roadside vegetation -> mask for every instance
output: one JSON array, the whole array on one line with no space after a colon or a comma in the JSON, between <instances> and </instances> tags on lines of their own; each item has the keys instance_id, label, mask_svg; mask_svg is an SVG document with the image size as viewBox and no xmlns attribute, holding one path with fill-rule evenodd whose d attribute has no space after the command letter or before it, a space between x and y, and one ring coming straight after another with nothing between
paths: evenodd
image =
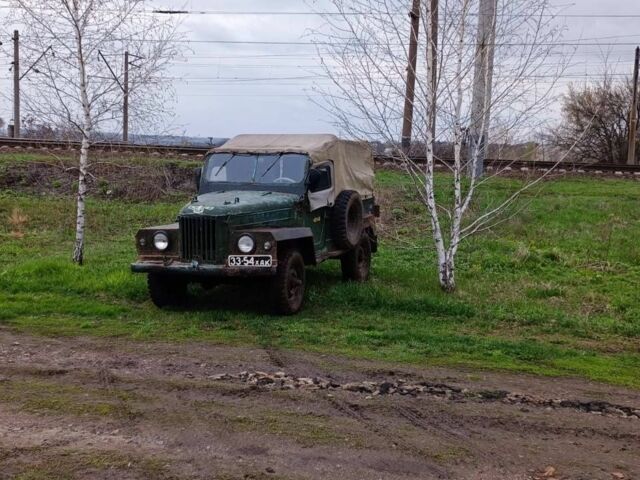
<instances>
[{"instance_id":1,"label":"roadside vegetation","mask_svg":"<svg viewBox=\"0 0 640 480\"><path fill-rule=\"evenodd\" d=\"M151 203L99 195L88 200L87 261L84 267L73 266L69 257L75 225L73 196L43 186L38 194L27 178L23 184L2 182L3 163L28 162L27 158L0 157L0 292L0 325L27 332L48 335L98 335L164 341L199 341L298 349L415 364L452 364L554 375L574 375L640 388L640 295L637 288L640 275L640 182L630 180L568 177L545 183L540 191L527 192L511 219L468 241L459 254L459 290L453 295L443 293L436 278L434 247L420 232L425 214L409 178L396 171L378 171L378 186L384 213L381 224L382 249L374 260L373 280L367 285L343 284L338 263L329 263L311 271L306 307L300 315L289 318L271 317L262 288L225 286L208 293L194 288L192 307L178 311L159 311L149 301L144 277L131 274L128 266L135 258L133 239L138 227L171 222L190 194L172 192L165 201ZM478 201L484 208L519 187L523 179L496 178Z\"/></svg>"}]
</instances>

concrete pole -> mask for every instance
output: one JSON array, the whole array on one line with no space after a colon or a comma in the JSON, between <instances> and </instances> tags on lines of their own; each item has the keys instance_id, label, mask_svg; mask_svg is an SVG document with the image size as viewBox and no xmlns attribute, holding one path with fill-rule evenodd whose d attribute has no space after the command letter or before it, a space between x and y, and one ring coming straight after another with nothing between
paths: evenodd
<instances>
[{"instance_id":1,"label":"concrete pole","mask_svg":"<svg viewBox=\"0 0 640 480\"><path fill-rule=\"evenodd\" d=\"M628 154L627 163L629 165L636 165L636 144L638 121L638 87L640 63L640 47L636 47L635 58L633 82L633 96L632 105L630 113L629 134Z\"/></svg>"},{"instance_id":2,"label":"concrete pole","mask_svg":"<svg viewBox=\"0 0 640 480\"><path fill-rule=\"evenodd\" d=\"M488 132L490 126L495 45L497 13L497 0L480 0L477 39L477 47L475 59L473 94L471 120L468 142L469 150L469 175L473 177L481 177L484 172L484 163L487 153L489 143ZM480 146L475 171L473 168L472 161L476 146Z\"/></svg>"},{"instance_id":3,"label":"concrete pole","mask_svg":"<svg viewBox=\"0 0 640 480\"><path fill-rule=\"evenodd\" d=\"M420 22L420 0L413 0L412 10L410 14L411 22L411 27L409 51L409 60L407 70L407 80L401 144L403 151L408 153L411 144L412 136L414 107L415 93L416 76L418 53L418 45Z\"/></svg>"},{"instance_id":4,"label":"concrete pole","mask_svg":"<svg viewBox=\"0 0 640 480\"><path fill-rule=\"evenodd\" d=\"M126 50L124 58L124 80L123 91L124 95L123 116L123 142L128 144L129 140L129 64L130 66L129 57L129 52Z\"/></svg>"},{"instance_id":5,"label":"concrete pole","mask_svg":"<svg viewBox=\"0 0 640 480\"><path fill-rule=\"evenodd\" d=\"M19 43L20 45L19 31L15 29L13 38L14 44L14 59L13 63L14 85L14 125L13 138L20 138L21 117L20 104L20 52Z\"/></svg>"}]
</instances>

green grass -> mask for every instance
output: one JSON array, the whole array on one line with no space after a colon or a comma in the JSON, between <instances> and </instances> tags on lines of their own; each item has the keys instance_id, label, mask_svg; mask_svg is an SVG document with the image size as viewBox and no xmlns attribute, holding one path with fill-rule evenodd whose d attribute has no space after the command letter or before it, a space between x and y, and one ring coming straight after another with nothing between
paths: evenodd
<instances>
[{"instance_id":1,"label":"green grass","mask_svg":"<svg viewBox=\"0 0 640 480\"><path fill-rule=\"evenodd\" d=\"M72 198L41 197L9 192L0 193L0 323L22 331L51 335L96 335L172 341L195 340L228 344L273 346L424 365L453 364L555 375L574 375L640 388L640 293L640 183L627 180L565 179L545 184L543 191L526 194L513 218L463 244L458 261L458 290L453 296L442 293L437 283L433 249L424 230L425 213L415 200L408 180L396 172L379 172L378 182L385 211L382 248L375 259L373 280L367 285L343 284L340 278L339 265L331 261L310 272L308 299L304 312L293 318L271 317L264 306L267 297L248 295L247 288L225 287L208 294L197 292L191 309L180 311L158 311L148 300L144 277L129 274L129 263L135 259L133 237L138 227L173 221L181 203L137 204L115 201L89 201L86 264L82 269L71 264L74 215ZM478 199L478 204L494 204L519 185L516 179L498 179ZM13 236L7 219L16 206L28 217L24 239Z\"/></svg>"},{"instance_id":2,"label":"green grass","mask_svg":"<svg viewBox=\"0 0 640 480\"><path fill-rule=\"evenodd\" d=\"M12 380L4 383L0 392L0 400L4 403L11 403L18 404L21 410L31 413L65 414L69 415L98 417L133 418L137 413L129 408L129 402L133 397L127 393L70 385L62 385L44 380Z\"/></svg>"},{"instance_id":3,"label":"green grass","mask_svg":"<svg viewBox=\"0 0 640 480\"><path fill-rule=\"evenodd\" d=\"M89 451L66 449L59 450L53 455L47 455L37 449L25 452L26 449L20 449L21 453L30 453L36 458L28 464L17 461L11 469L17 472L10 477L19 480L70 480L80 478L94 478L98 472L108 471L116 478L124 478L135 474L137 478L160 480L165 479L175 479L176 477L167 471L165 460L161 458L147 457L142 457L131 454L124 455L114 451L93 449Z\"/></svg>"}]
</instances>

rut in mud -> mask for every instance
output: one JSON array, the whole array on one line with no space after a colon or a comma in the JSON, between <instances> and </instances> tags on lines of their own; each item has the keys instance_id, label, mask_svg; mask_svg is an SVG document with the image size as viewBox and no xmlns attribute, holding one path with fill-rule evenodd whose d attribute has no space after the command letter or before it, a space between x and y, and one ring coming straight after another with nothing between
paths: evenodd
<instances>
[{"instance_id":1,"label":"rut in mud","mask_svg":"<svg viewBox=\"0 0 640 480\"><path fill-rule=\"evenodd\" d=\"M475 391L446 384L426 382L409 383L404 380L379 382L367 381L340 384L332 380L318 377L295 377L282 372L276 372L272 374L264 372L245 372L236 375L227 373L217 374L209 378L218 381L225 381L234 380L270 389L290 390L299 389L312 391L333 390L339 389L363 394L367 394L367 399L382 395L421 396L427 395L452 401L474 400L485 402L501 401L510 404L529 405L537 407L574 409L581 412L616 416L633 420L640 420L640 406L636 407L613 404L605 401L586 401L555 398L551 399L500 390L483 390ZM279 361L275 366L285 366ZM271 358L272 353L267 351Z\"/></svg>"},{"instance_id":2,"label":"rut in mud","mask_svg":"<svg viewBox=\"0 0 640 480\"><path fill-rule=\"evenodd\" d=\"M636 418L640 401L640 392L579 380L485 373L442 368L422 369L319 355L284 352L268 348L245 349L189 343L165 344L93 339L45 339L0 330L0 478L17 478L210 479L363 479L449 478L454 479L585 479L640 478L640 420Z\"/></svg>"}]
</instances>

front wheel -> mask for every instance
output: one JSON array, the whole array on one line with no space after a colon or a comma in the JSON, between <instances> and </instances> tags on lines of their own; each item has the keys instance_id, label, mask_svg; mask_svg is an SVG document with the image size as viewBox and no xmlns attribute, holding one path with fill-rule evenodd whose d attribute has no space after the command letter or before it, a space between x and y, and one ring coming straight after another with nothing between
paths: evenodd
<instances>
[{"instance_id":1,"label":"front wheel","mask_svg":"<svg viewBox=\"0 0 640 480\"><path fill-rule=\"evenodd\" d=\"M272 296L276 312L283 315L292 315L298 313L301 309L304 301L306 278L304 259L298 250L293 249L286 252L279 260L276 275L272 281Z\"/></svg>"},{"instance_id":2,"label":"front wheel","mask_svg":"<svg viewBox=\"0 0 640 480\"><path fill-rule=\"evenodd\" d=\"M347 281L364 282L368 281L370 276L372 249L370 239L365 235L355 247L341 257L341 263L343 279Z\"/></svg>"},{"instance_id":3,"label":"front wheel","mask_svg":"<svg viewBox=\"0 0 640 480\"><path fill-rule=\"evenodd\" d=\"M171 275L155 274L153 273L148 275L148 288L152 302L159 308L172 307L184 305L186 302L188 283L183 279Z\"/></svg>"}]
</instances>

